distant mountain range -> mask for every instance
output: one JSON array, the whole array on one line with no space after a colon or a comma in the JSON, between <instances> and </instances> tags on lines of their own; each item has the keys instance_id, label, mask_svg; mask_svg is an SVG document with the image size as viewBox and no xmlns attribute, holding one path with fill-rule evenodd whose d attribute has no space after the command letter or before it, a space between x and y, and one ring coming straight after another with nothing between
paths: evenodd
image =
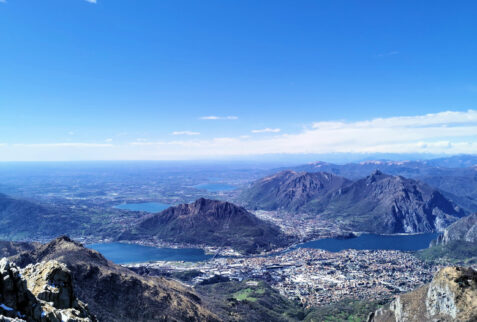
<instances>
[{"instance_id":1,"label":"distant mountain range","mask_svg":"<svg viewBox=\"0 0 477 322\"><path fill-rule=\"evenodd\" d=\"M448 171L452 172L458 169L477 168L477 155L463 155L461 156L456 156L426 160L408 160L396 161L381 159L361 161L362 162L352 162L344 164L339 164L320 161L314 162L293 167L291 169L296 171L317 172L330 172L352 179L360 178L370 173L375 170L379 170L391 174L412 177L416 175L422 176L428 174L433 174L437 171L444 173Z\"/></svg>"},{"instance_id":2,"label":"distant mountain range","mask_svg":"<svg viewBox=\"0 0 477 322\"><path fill-rule=\"evenodd\" d=\"M284 171L274 175L258 180L242 193L241 199L249 208L270 210L282 209L292 213L306 213L315 215L322 219L337 222L344 228L355 231L363 231L377 233L403 233L430 232L443 229L451 223L467 214L438 191L419 181L398 176L387 175L377 170L365 178L353 181L328 173L312 173L288 171Z\"/></svg>"},{"instance_id":3,"label":"distant mountain range","mask_svg":"<svg viewBox=\"0 0 477 322\"><path fill-rule=\"evenodd\" d=\"M477 211L477 156L465 155L430 160L416 161L404 161L370 160L357 163L337 164L329 163L320 161L290 168L289 169L298 172L325 172L330 173L354 180L365 177L375 170L378 170L391 175L398 175L419 180L439 190L448 198L470 211ZM284 170L283 168L276 171Z\"/></svg>"},{"instance_id":4,"label":"distant mountain range","mask_svg":"<svg viewBox=\"0 0 477 322\"><path fill-rule=\"evenodd\" d=\"M423 162L436 167L459 168L463 168L468 167L477 166L477 155L464 154L460 155L456 155L447 157L436 158L424 161Z\"/></svg>"},{"instance_id":5,"label":"distant mountain range","mask_svg":"<svg viewBox=\"0 0 477 322\"><path fill-rule=\"evenodd\" d=\"M281 232L280 228L271 223L261 220L243 208L231 203L201 198L190 204L183 204L169 208L159 213L148 216L134 227L125 231L119 236L118 240L127 240L154 239L176 243L199 244L222 247L227 246L246 253L256 253L287 245L293 240Z\"/></svg>"}]
</instances>

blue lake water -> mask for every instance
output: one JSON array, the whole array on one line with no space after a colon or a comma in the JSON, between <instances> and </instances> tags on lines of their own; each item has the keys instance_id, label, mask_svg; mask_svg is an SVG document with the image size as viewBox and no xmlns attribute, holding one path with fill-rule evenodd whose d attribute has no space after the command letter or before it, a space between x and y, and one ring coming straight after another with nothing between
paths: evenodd
<instances>
[{"instance_id":1,"label":"blue lake water","mask_svg":"<svg viewBox=\"0 0 477 322\"><path fill-rule=\"evenodd\" d=\"M206 190L210 192L215 192L228 191L235 190L237 187L227 184L217 183L205 183L207 184L203 184L195 185L194 188L201 190Z\"/></svg>"},{"instance_id":2,"label":"blue lake water","mask_svg":"<svg viewBox=\"0 0 477 322\"><path fill-rule=\"evenodd\" d=\"M347 239L337 239L331 238L312 241L295 246L298 248L307 248L322 249L333 252L337 252L345 249L370 250L390 250L413 251L428 248L431 241L437 237L438 233L428 233L424 234L402 235L387 235L365 234L360 235L359 237Z\"/></svg>"},{"instance_id":3,"label":"blue lake water","mask_svg":"<svg viewBox=\"0 0 477 322\"><path fill-rule=\"evenodd\" d=\"M144 203L131 203L121 204L114 207L116 208L125 210L136 211L141 211L154 213L162 211L170 207L170 205L156 202L146 202Z\"/></svg>"},{"instance_id":4,"label":"blue lake water","mask_svg":"<svg viewBox=\"0 0 477 322\"><path fill-rule=\"evenodd\" d=\"M307 242L296 246L286 251L287 252L297 248L306 248L321 249L333 252L337 252L345 249L370 250L390 250L413 251L423 249L428 247L431 240L437 238L438 234L433 233L427 234L405 235L386 235L364 234L358 237L349 239L324 239ZM186 261L193 262L202 261L210 259L213 255L206 255L203 250L190 248L183 249L163 248L159 248L132 244L120 243L112 243L92 244L86 246L102 253L106 258L118 264L154 261Z\"/></svg>"},{"instance_id":5,"label":"blue lake water","mask_svg":"<svg viewBox=\"0 0 477 322\"><path fill-rule=\"evenodd\" d=\"M99 252L109 260L117 264L135 263L140 262L157 261L161 260L166 261L183 261L194 262L207 260L213 256L211 255L206 255L203 250L199 249L187 248L178 249L170 248L159 248L132 244L120 243L114 243L91 244L86 246Z\"/></svg>"}]
</instances>

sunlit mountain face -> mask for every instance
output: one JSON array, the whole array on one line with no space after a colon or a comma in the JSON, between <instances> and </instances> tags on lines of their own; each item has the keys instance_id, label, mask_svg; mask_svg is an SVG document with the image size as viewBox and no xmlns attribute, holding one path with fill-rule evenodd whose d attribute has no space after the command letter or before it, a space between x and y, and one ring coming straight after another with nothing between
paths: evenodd
<instances>
[{"instance_id":1,"label":"sunlit mountain face","mask_svg":"<svg viewBox=\"0 0 477 322\"><path fill-rule=\"evenodd\" d=\"M0 0L0 193L0 321L370 321L477 321L477 158L476 3L470 1L429 3L424 1L204 1L49 0L35 1Z\"/></svg>"}]
</instances>

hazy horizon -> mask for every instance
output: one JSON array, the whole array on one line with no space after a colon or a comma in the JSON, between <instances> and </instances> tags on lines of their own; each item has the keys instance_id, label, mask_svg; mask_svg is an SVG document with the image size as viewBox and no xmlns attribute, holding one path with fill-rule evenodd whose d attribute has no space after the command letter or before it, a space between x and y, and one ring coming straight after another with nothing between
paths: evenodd
<instances>
[{"instance_id":1,"label":"hazy horizon","mask_svg":"<svg viewBox=\"0 0 477 322\"><path fill-rule=\"evenodd\" d=\"M1 35L0 72L0 161L157 160L269 159L285 155L287 160L307 160L309 155L354 154L411 154L436 155L477 154L477 64L475 3L470 1L456 5L446 2L387 1L333 2L301 1L251 1L229 2L156 1L58 0L27 1L3 0L0 4L0 29L7 31Z\"/></svg>"}]
</instances>

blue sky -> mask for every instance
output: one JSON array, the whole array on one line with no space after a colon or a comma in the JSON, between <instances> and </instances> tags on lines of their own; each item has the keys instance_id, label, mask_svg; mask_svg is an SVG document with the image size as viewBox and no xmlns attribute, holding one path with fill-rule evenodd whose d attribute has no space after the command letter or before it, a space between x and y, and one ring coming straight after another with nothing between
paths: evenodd
<instances>
[{"instance_id":1,"label":"blue sky","mask_svg":"<svg viewBox=\"0 0 477 322\"><path fill-rule=\"evenodd\" d=\"M0 160L188 159L269 153L289 153L293 154L346 152L361 153L477 153L477 36L477 3L473 1L260 1L52 0L0 0Z\"/></svg>"}]
</instances>

